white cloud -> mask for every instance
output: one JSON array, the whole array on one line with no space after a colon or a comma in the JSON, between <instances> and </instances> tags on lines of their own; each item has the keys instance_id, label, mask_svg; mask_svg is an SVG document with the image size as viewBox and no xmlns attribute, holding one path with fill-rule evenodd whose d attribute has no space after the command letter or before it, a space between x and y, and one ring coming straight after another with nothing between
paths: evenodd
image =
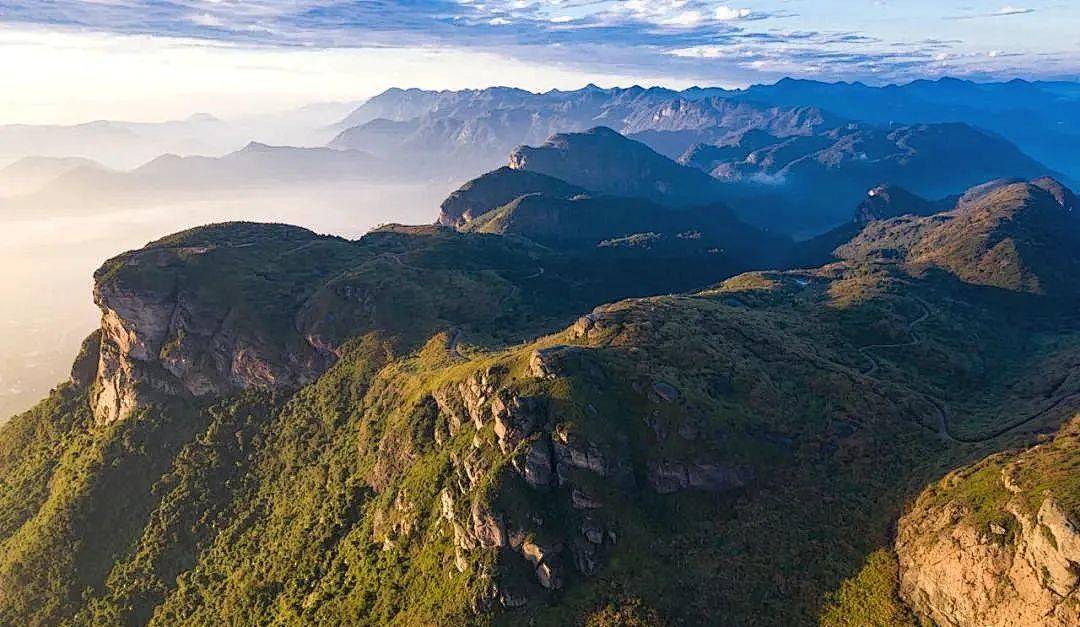
<instances>
[{"instance_id":1,"label":"white cloud","mask_svg":"<svg viewBox=\"0 0 1080 627\"><path fill-rule=\"evenodd\" d=\"M728 6L720 6L715 9L714 16L716 20L723 21L729 21L749 18L752 12L748 9L742 8L732 8Z\"/></svg>"},{"instance_id":2,"label":"white cloud","mask_svg":"<svg viewBox=\"0 0 1080 627\"><path fill-rule=\"evenodd\" d=\"M523 61L492 52L421 48L275 48L166 37L109 34L30 28L0 28L0 67L4 68L5 90L0 95L0 123L76 123L96 119L161 120L182 118L200 110L224 117L282 110L312 102L357 100L394 86L412 86L429 89L461 89L503 83L532 90L575 89L590 81L602 85L654 84L667 83L687 86L691 83L666 80L657 75L627 75Z\"/></svg>"},{"instance_id":3,"label":"white cloud","mask_svg":"<svg viewBox=\"0 0 1080 627\"><path fill-rule=\"evenodd\" d=\"M215 28L224 26L224 22L219 18L209 13L202 13L190 16L189 20L196 25Z\"/></svg>"},{"instance_id":4,"label":"white cloud","mask_svg":"<svg viewBox=\"0 0 1080 627\"><path fill-rule=\"evenodd\" d=\"M703 21L701 13L697 11L692 10L678 13L670 17L661 20L662 24L670 26L691 27L696 26Z\"/></svg>"},{"instance_id":5,"label":"white cloud","mask_svg":"<svg viewBox=\"0 0 1080 627\"><path fill-rule=\"evenodd\" d=\"M731 47L715 45L703 45L686 48L676 49L669 52L671 56L686 58L711 59L731 58Z\"/></svg>"},{"instance_id":6,"label":"white cloud","mask_svg":"<svg viewBox=\"0 0 1080 627\"><path fill-rule=\"evenodd\" d=\"M1034 13L1036 9L1030 8L1020 8L1007 5L998 10L994 15L1005 16L1018 15Z\"/></svg>"}]
</instances>

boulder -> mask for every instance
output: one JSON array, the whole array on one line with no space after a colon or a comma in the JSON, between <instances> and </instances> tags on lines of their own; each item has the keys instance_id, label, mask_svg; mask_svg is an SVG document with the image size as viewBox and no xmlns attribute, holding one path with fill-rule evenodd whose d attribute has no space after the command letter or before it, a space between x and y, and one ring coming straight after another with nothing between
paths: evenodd
<instances>
[{"instance_id":1,"label":"boulder","mask_svg":"<svg viewBox=\"0 0 1080 627\"><path fill-rule=\"evenodd\" d=\"M545 438L541 438L530 443L523 459L521 471L524 478L528 484L535 488L542 489L550 486L554 478L551 443Z\"/></svg>"},{"instance_id":2,"label":"boulder","mask_svg":"<svg viewBox=\"0 0 1080 627\"><path fill-rule=\"evenodd\" d=\"M470 566L468 561L463 552L462 547L456 545L455 550L455 567L459 573L463 573L467 571Z\"/></svg>"},{"instance_id":3,"label":"boulder","mask_svg":"<svg viewBox=\"0 0 1080 627\"><path fill-rule=\"evenodd\" d=\"M582 524L580 529L582 537L583 537L591 544L599 545L603 543L604 533L603 527L591 519L587 519Z\"/></svg>"},{"instance_id":4,"label":"boulder","mask_svg":"<svg viewBox=\"0 0 1080 627\"><path fill-rule=\"evenodd\" d=\"M473 533L480 547L489 548L507 546L508 542L506 527L501 517L494 514L487 506L480 501L474 501L472 507Z\"/></svg>"},{"instance_id":5,"label":"boulder","mask_svg":"<svg viewBox=\"0 0 1080 627\"><path fill-rule=\"evenodd\" d=\"M588 576L595 573L597 566L597 545L577 538L572 545L571 551L575 568L582 574Z\"/></svg>"},{"instance_id":6,"label":"boulder","mask_svg":"<svg viewBox=\"0 0 1080 627\"><path fill-rule=\"evenodd\" d=\"M528 601L527 596L521 592L505 589L500 592L499 599L501 605L508 609L520 608L526 605Z\"/></svg>"},{"instance_id":7,"label":"boulder","mask_svg":"<svg viewBox=\"0 0 1080 627\"><path fill-rule=\"evenodd\" d=\"M650 486L658 493L669 494L689 489L713 493L719 493L744 487L752 475L749 469L708 463L689 463L665 461L653 461L648 463L648 478Z\"/></svg>"},{"instance_id":8,"label":"boulder","mask_svg":"<svg viewBox=\"0 0 1080 627\"><path fill-rule=\"evenodd\" d=\"M614 327L618 322L618 318L614 313L598 308L598 309L579 318L571 328L571 337L575 339L587 338L610 329Z\"/></svg>"},{"instance_id":9,"label":"boulder","mask_svg":"<svg viewBox=\"0 0 1080 627\"><path fill-rule=\"evenodd\" d=\"M563 584L559 562L559 555L562 550L562 545L542 545L530 540L523 543L521 548L522 554L534 568L538 582L547 590L556 590L561 588Z\"/></svg>"},{"instance_id":10,"label":"boulder","mask_svg":"<svg viewBox=\"0 0 1080 627\"><path fill-rule=\"evenodd\" d=\"M658 381L653 384L651 389L654 400L658 400L667 403L673 403L679 400L681 395L678 389L669 383L662 381Z\"/></svg>"},{"instance_id":11,"label":"boulder","mask_svg":"<svg viewBox=\"0 0 1080 627\"><path fill-rule=\"evenodd\" d=\"M441 511L444 518L448 521L453 521L455 517L455 499L453 494L449 488L444 488L440 494Z\"/></svg>"},{"instance_id":12,"label":"boulder","mask_svg":"<svg viewBox=\"0 0 1080 627\"><path fill-rule=\"evenodd\" d=\"M564 435L562 438L557 438L553 445L557 471L561 485L568 482L572 469L586 470L604 477L607 473L604 455L598 447L593 443Z\"/></svg>"},{"instance_id":13,"label":"boulder","mask_svg":"<svg viewBox=\"0 0 1080 627\"><path fill-rule=\"evenodd\" d=\"M547 348L537 349L531 354L529 365L532 376L542 379L555 379L564 372L567 360L582 353L583 348L564 345L557 345Z\"/></svg>"},{"instance_id":14,"label":"boulder","mask_svg":"<svg viewBox=\"0 0 1080 627\"><path fill-rule=\"evenodd\" d=\"M510 394L503 394L494 398L491 403L491 411L494 422L494 429L501 450L505 453L512 450L533 432L534 428L546 420L545 405L541 399L533 397L526 397Z\"/></svg>"},{"instance_id":15,"label":"boulder","mask_svg":"<svg viewBox=\"0 0 1080 627\"><path fill-rule=\"evenodd\" d=\"M574 509L583 510L588 510L599 509L603 507L602 503L578 488L571 489L571 504Z\"/></svg>"}]
</instances>

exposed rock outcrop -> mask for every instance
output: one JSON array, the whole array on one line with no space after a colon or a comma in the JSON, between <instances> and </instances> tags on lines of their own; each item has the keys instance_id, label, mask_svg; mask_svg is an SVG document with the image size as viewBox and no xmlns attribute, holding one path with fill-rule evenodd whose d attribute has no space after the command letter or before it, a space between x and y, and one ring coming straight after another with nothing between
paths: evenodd
<instances>
[{"instance_id":1,"label":"exposed rock outcrop","mask_svg":"<svg viewBox=\"0 0 1080 627\"><path fill-rule=\"evenodd\" d=\"M560 555L562 551L562 546L558 544L552 545L544 545L528 540L521 545L521 551L523 555L535 569L537 580L545 589L556 590L561 588L563 584L561 573Z\"/></svg>"},{"instance_id":2,"label":"exposed rock outcrop","mask_svg":"<svg viewBox=\"0 0 1080 627\"><path fill-rule=\"evenodd\" d=\"M1063 466L1075 444L1075 431L1080 423L1074 422L1054 444L1043 445L1012 456L1005 454L989 458L972 468L955 472L922 495L912 511L899 520L896 548L900 566L900 593L914 612L944 627L976 627L1034 625L1058 627L1080 625L1080 528L1074 515L1053 492L1057 491L1074 504L1075 495L1070 485L1057 480L1070 474Z\"/></svg>"},{"instance_id":3,"label":"exposed rock outcrop","mask_svg":"<svg viewBox=\"0 0 1080 627\"><path fill-rule=\"evenodd\" d=\"M554 477L552 462L552 452L551 443L545 438L541 438L530 443L521 462L521 473L528 484L534 488L545 488L550 486Z\"/></svg>"},{"instance_id":4,"label":"exposed rock outcrop","mask_svg":"<svg viewBox=\"0 0 1080 627\"><path fill-rule=\"evenodd\" d=\"M141 406L159 397L191 398L222 395L249 388L294 388L313 381L336 360L334 352L308 344L294 329L281 329L295 314L296 303L269 303L262 306L237 298L235 294L262 289L266 278L280 282L275 288L289 290L288 274L275 279L272 266L264 269L265 276L233 266L265 263L283 249L315 244L321 237L302 228L240 223L207 227L184 233L110 260L95 275L94 300L102 312L98 365L91 400L97 421L106 423L125 418ZM227 275L221 275L225 263L231 268Z\"/></svg>"},{"instance_id":5,"label":"exposed rock outcrop","mask_svg":"<svg viewBox=\"0 0 1080 627\"><path fill-rule=\"evenodd\" d=\"M983 530L956 520L966 513L954 504L937 509L918 521L909 517L902 522L897 546L901 568L901 594L917 612L932 619L939 625L953 627L976 627L1000 625L1043 625L1049 627L1066 627L1080 624L1080 532L1051 498L1047 498L1034 516L1011 507L1016 523L1014 530L996 523Z\"/></svg>"},{"instance_id":6,"label":"exposed rock outcrop","mask_svg":"<svg viewBox=\"0 0 1080 627\"><path fill-rule=\"evenodd\" d=\"M94 381L97 375L100 358L101 338L102 332L100 328L91 333L83 342L71 370L71 383L79 388L88 388Z\"/></svg>"},{"instance_id":7,"label":"exposed rock outcrop","mask_svg":"<svg viewBox=\"0 0 1080 627\"><path fill-rule=\"evenodd\" d=\"M532 353L529 364L531 374L535 377L542 379L555 379L563 372L568 361L582 353L583 349L579 347L562 345L557 345L549 347L538 349Z\"/></svg>"},{"instance_id":8,"label":"exposed rock outcrop","mask_svg":"<svg viewBox=\"0 0 1080 627\"><path fill-rule=\"evenodd\" d=\"M506 394L494 398L491 403L491 409L494 422L494 431L498 440L501 450L505 453L513 449L533 432L534 428L546 421L545 408L541 399L513 394Z\"/></svg>"},{"instance_id":9,"label":"exposed rock outcrop","mask_svg":"<svg viewBox=\"0 0 1080 627\"><path fill-rule=\"evenodd\" d=\"M690 463L655 461L648 464L648 478L650 486L658 493L668 494L690 489L715 493L723 492L744 487L751 477L751 470L708 463Z\"/></svg>"}]
</instances>

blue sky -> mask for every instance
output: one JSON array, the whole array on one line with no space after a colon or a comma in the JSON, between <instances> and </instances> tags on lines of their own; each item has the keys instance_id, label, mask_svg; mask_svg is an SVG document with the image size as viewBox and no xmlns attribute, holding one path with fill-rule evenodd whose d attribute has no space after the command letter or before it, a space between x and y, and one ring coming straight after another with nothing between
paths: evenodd
<instances>
[{"instance_id":1,"label":"blue sky","mask_svg":"<svg viewBox=\"0 0 1080 627\"><path fill-rule=\"evenodd\" d=\"M232 63L259 66L287 57L331 58L343 68L363 68L362 91L386 84L460 87L464 78L535 88L569 86L577 78L627 82L737 86L789 76L884 83L947 75L985 80L1014 77L1075 79L1080 73L1080 0L981 1L933 0L433 0L0 0L0 62L9 67L2 36L50 40L34 56L50 56L57 37L67 37L64 47L87 46L91 55L126 44L134 54L164 45L228 51ZM399 50L395 62L441 54L429 77L418 62L415 75L400 67L385 68L360 60L380 58ZM308 64L315 73L325 68L322 61ZM236 51L246 51L251 59L241 62Z\"/></svg>"}]
</instances>

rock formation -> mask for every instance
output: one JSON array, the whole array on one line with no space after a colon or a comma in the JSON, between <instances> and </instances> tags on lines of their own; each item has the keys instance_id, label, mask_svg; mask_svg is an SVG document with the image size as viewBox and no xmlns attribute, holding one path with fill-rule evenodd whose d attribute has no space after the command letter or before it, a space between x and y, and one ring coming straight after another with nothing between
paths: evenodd
<instances>
[{"instance_id":1,"label":"rock formation","mask_svg":"<svg viewBox=\"0 0 1080 627\"><path fill-rule=\"evenodd\" d=\"M1075 511L1064 508L1055 492L1072 501L1075 497L1066 483L1055 489L1064 449L1074 452L1078 421L1057 436L1056 441L1012 456L1007 454L995 456L972 468L958 471L922 496L912 512L900 519L896 547L900 565L900 593L916 613L946 627L1033 625L1064 627L1080 624L1080 530Z\"/></svg>"}]
</instances>

